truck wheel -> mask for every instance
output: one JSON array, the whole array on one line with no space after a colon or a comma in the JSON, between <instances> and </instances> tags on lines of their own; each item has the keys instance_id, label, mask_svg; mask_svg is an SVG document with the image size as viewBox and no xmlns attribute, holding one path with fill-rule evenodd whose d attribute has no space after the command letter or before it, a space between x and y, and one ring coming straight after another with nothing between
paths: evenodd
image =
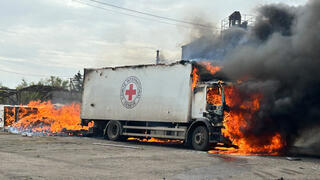
<instances>
[{"instance_id":1,"label":"truck wheel","mask_svg":"<svg viewBox=\"0 0 320 180\"><path fill-rule=\"evenodd\" d=\"M109 122L106 127L105 130L104 135L107 139L115 141L118 140L120 140L121 136L122 127L120 122L118 121L109 121Z\"/></svg>"},{"instance_id":2,"label":"truck wheel","mask_svg":"<svg viewBox=\"0 0 320 180\"><path fill-rule=\"evenodd\" d=\"M195 128L192 134L192 145L194 149L203 151L208 150L209 142L209 137L207 128L203 126L199 126Z\"/></svg>"}]
</instances>

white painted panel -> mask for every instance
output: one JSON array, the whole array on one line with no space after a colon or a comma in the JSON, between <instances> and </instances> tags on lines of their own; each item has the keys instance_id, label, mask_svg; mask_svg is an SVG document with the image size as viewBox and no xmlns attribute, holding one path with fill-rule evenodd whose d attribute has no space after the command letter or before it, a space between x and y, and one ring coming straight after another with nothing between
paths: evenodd
<instances>
[{"instance_id":1,"label":"white painted panel","mask_svg":"<svg viewBox=\"0 0 320 180\"><path fill-rule=\"evenodd\" d=\"M4 105L0 105L0 128L3 128L4 126Z\"/></svg>"},{"instance_id":2,"label":"white painted panel","mask_svg":"<svg viewBox=\"0 0 320 180\"><path fill-rule=\"evenodd\" d=\"M192 69L192 64L175 64L171 65L150 65L140 66L99 69L85 71L84 87L81 117L83 119L107 119L122 120L145 121L178 122L188 122L190 117L191 98L192 86L191 88L192 80L190 76Z\"/></svg>"},{"instance_id":3,"label":"white painted panel","mask_svg":"<svg viewBox=\"0 0 320 180\"><path fill-rule=\"evenodd\" d=\"M196 92L192 98L192 118L196 119L197 118L203 118L203 113L206 112L206 92L207 90L205 86L201 88L198 88L197 92Z\"/></svg>"}]
</instances>

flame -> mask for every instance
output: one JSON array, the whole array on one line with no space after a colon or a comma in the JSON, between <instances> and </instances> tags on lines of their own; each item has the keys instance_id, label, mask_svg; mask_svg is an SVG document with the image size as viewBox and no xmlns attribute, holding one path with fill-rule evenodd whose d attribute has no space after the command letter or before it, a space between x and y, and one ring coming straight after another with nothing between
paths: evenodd
<instances>
[{"instance_id":1,"label":"flame","mask_svg":"<svg viewBox=\"0 0 320 180\"><path fill-rule=\"evenodd\" d=\"M80 104L75 103L70 105L65 105L58 108L53 105L50 101L46 102L35 101L31 101L26 107L19 107L19 121L13 124L12 126L16 127L23 130L30 130L30 129L34 132L41 132L49 135L52 133L58 133L64 130L87 130L94 125L90 122L89 126L81 126L80 123L81 122L80 117Z\"/></svg>"},{"instance_id":2,"label":"flame","mask_svg":"<svg viewBox=\"0 0 320 180\"><path fill-rule=\"evenodd\" d=\"M222 67L220 66L214 66L209 62L207 62L205 61L200 63L213 75L222 69Z\"/></svg>"},{"instance_id":3,"label":"flame","mask_svg":"<svg viewBox=\"0 0 320 180\"><path fill-rule=\"evenodd\" d=\"M14 107L5 107L4 110L5 115L6 119L5 117L5 121L4 125L6 126L10 126L14 124L15 120L15 111Z\"/></svg>"},{"instance_id":4,"label":"flame","mask_svg":"<svg viewBox=\"0 0 320 180\"><path fill-rule=\"evenodd\" d=\"M264 96L260 93L253 93L246 96L245 98L241 96L240 91L233 86L225 87L225 93L226 103L230 108L230 112L225 112L224 122L223 123L225 128L222 131L223 135L231 140L232 144L239 148L231 147L221 147L221 145L216 146L214 150L209 151L209 153L239 154L259 154L278 155L285 145L279 132L274 132L273 134L265 135L264 137L256 136L252 133L248 133L253 127L255 117L254 116L260 109L260 104ZM208 88L207 95L207 99L208 103L216 105L221 105L221 92L217 92L217 89ZM220 66L214 66L209 62L201 62L200 64L206 68L213 75L223 68ZM242 83L242 81L238 81L238 83Z\"/></svg>"},{"instance_id":5,"label":"flame","mask_svg":"<svg viewBox=\"0 0 320 180\"><path fill-rule=\"evenodd\" d=\"M207 93L207 101L209 104L218 105L222 105L221 102L221 100L220 89L216 89L208 88ZM218 91L220 92L215 92Z\"/></svg>"},{"instance_id":6,"label":"flame","mask_svg":"<svg viewBox=\"0 0 320 180\"><path fill-rule=\"evenodd\" d=\"M138 138L130 137L126 140L132 141L147 142L152 143L154 142L159 143L174 144L180 144L184 142L181 140L165 139L159 139L151 137L152 138Z\"/></svg>"},{"instance_id":7,"label":"flame","mask_svg":"<svg viewBox=\"0 0 320 180\"><path fill-rule=\"evenodd\" d=\"M221 70L222 67L220 66L215 66L210 63L211 62L207 62L203 61L205 62L200 62L199 64L207 69L207 71L208 71L213 75L217 72ZM198 82L200 77L199 74L199 69L197 67L193 67L192 76L192 88L193 90L196 86Z\"/></svg>"},{"instance_id":8,"label":"flame","mask_svg":"<svg viewBox=\"0 0 320 180\"><path fill-rule=\"evenodd\" d=\"M239 149L231 148L225 148L217 147L213 150L208 152L213 153L236 154L253 154L257 155L259 154L274 155L278 155L283 148L284 147L284 143L279 132L275 132L272 134L264 135L263 137L257 136L251 133L247 133L254 127L254 116L260 109L260 104L263 98L263 95L259 93L255 93L249 94L247 98L242 98L239 90L238 90L234 86L225 88L226 102L230 108L230 112L225 112L224 123L224 127L225 127L222 131L223 135L231 140L232 144L236 145ZM211 98L210 101L215 102ZM212 96L208 96L209 98Z\"/></svg>"},{"instance_id":9,"label":"flame","mask_svg":"<svg viewBox=\"0 0 320 180\"><path fill-rule=\"evenodd\" d=\"M260 104L263 99L263 95L260 93L253 93L246 96L245 98L241 96L240 91L233 86L225 87L225 93L226 103L230 108L230 112L225 112L224 122L223 123L225 128L222 131L223 135L231 140L232 144L239 148L222 146L220 145L216 146L214 150L209 151L209 153L239 154L259 154L278 155L285 145L281 136L277 131L272 134L264 135L263 137L257 136L251 133L247 133L253 129L255 116L260 109ZM218 89L208 88L207 95L207 99L208 103L216 105L221 105L221 92L218 92ZM223 68L220 66L215 66L208 62L201 62L200 64L213 75ZM238 84L244 82L239 80Z\"/></svg>"},{"instance_id":10,"label":"flame","mask_svg":"<svg viewBox=\"0 0 320 180\"><path fill-rule=\"evenodd\" d=\"M192 87L193 91L195 87L196 87L197 83L199 80L198 69L195 67L194 66L192 73Z\"/></svg>"}]
</instances>

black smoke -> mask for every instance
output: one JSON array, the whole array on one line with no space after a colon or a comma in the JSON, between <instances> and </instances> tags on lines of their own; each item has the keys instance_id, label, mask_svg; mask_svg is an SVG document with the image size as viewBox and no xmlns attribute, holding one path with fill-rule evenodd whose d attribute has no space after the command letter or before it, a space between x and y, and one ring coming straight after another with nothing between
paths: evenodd
<instances>
[{"instance_id":1,"label":"black smoke","mask_svg":"<svg viewBox=\"0 0 320 180\"><path fill-rule=\"evenodd\" d=\"M286 142L288 146L292 145L296 139L309 129L320 125L320 0L310 0L305 6L293 7L282 4L276 4L264 6L258 9L259 14L256 20L254 27L241 37L246 37L246 43L239 43L230 51L223 56L222 66L224 67L222 72L230 81L244 80L238 87L245 98L247 94L258 92L263 94L263 98L260 110L251 118L247 120L250 128L244 129L245 134L263 137L267 134L273 134L278 131Z\"/></svg>"},{"instance_id":2,"label":"black smoke","mask_svg":"<svg viewBox=\"0 0 320 180\"><path fill-rule=\"evenodd\" d=\"M292 30L291 28L296 18L295 11L298 8L294 8L290 7L280 4L276 5L267 5L259 9L260 14L257 18L257 22L253 28L254 33L258 39L265 41L266 40L275 32L279 33L284 36L288 36L292 35Z\"/></svg>"},{"instance_id":3,"label":"black smoke","mask_svg":"<svg viewBox=\"0 0 320 180\"><path fill-rule=\"evenodd\" d=\"M223 37L214 33L214 32L209 33L207 32L203 34L198 38L194 39L191 43L184 47L183 48L183 60L191 59L194 60L206 60L210 59L215 60L222 60L229 51L230 51L240 44L241 44L242 40L245 39L246 32L244 29L240 28L233 28L227 30L223 33Z\"/></svg>"}]
</instances>

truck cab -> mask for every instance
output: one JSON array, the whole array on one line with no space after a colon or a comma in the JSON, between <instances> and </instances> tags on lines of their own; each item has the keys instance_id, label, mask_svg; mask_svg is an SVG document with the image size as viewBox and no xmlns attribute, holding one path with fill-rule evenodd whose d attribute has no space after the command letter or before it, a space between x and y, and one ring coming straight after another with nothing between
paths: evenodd
<instances>
[{"instance_id":1,"label":"truck cab","mask_svg":"<svg viewBox=\"0 0 320 180\"><path fill-rule=\"evenodd\" d=\"M208 133L209 144L225 142L227 140L222 136L221 129L223 128L224 112L228 108L225 102L225 98L224 85L226 84L221 81L212 81L208 82L204 82L200 83L195 87L193 91L192 104L192 120L193 122L189 131L198 131L198 135L193 134L189 134L189 138L187 140L191 141L192 145L196 149L206 149L207 143L201 142L201 138L205 138L204 134ZM202 123L206 128L206 130L202 129L197 130L191 127L201 126Z\"/></svg>"},{"instance_id":2,"label":"truck cab","mask_svg":"<svg viewBox=\"0 0 320 180\"><path fill-rule=\"evenodd\" d=\"M211 81L213 82L208 82L202 83L195 87L194 92L192 103L192 118L195 119L202 118L206 118L215 126L222 126L222 124L224 116L224 109L226 109L225 97L223 83L220 81Z\"/></svg>"}]
</instances>

